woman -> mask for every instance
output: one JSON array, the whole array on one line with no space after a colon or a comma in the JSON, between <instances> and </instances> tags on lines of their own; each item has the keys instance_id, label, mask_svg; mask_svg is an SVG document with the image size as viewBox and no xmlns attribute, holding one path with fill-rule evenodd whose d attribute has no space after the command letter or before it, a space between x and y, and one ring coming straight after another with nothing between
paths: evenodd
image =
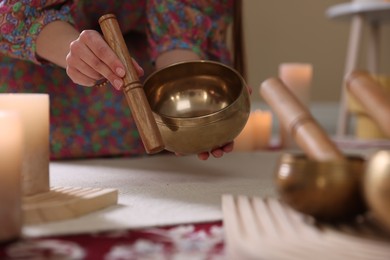
<instances>
[{"instance_id":1,"label":"woman","mask_svg":"<svg viewBox=\"0 0 390 260\"><path fill-rule=\"evenodd\" d=\"M106 156L133 156L146 154L122 92L115 90L120 90L123 84L124 66L103 39L99 31L98 18L104 14L111 13L116 15L128 47L140 76L146 76L152 71L179 61L201 59L217 60L230 65L230 55L226 46L226 30L232 20L233 0L203 0L199 1L145 0L100 1L35 0L18 1L12 0L0 0L0 72L0 92L37 92L50 94L51 146L51 159L102 157ZM220 148L199 154L198 157L203 160L207 159L210 153L215 157L221 157L224 153L232 150L234 144L228 144ZM94 86L104 85L106 78L115 89Z\"/></svg>"}]
</instances>

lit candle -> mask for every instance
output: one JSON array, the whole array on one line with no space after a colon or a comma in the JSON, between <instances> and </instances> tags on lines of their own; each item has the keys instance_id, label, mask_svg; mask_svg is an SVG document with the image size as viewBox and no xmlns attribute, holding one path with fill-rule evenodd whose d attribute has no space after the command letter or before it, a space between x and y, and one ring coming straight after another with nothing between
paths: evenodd
<instances>
[{"instance_id":1,"label":"lit candle","mask_svg":"<svg viewBox=\"0 0 390 260\"><path fill-rule=\"evenodd\" d=\"M252 112L255 123L254 126L254 149L264 149L269 147L270 139L271 139L272 123L272 115L270 111L265 111L257 110L253 112Z\"/></svg>"},{"instance_id":2,"label":"lit candle","mask_svg":"<svg viewBox=\"0 0 390 260\"><path fill-rule=\"evenodd\" d=\"M49 191L50 187L49 186L49 96L46 94L0 94L0 109L3 109L16 111L20 114L24 135L24 148L22 168L22 187L23 195L27 196Z\"/></svg>"},{"instance_id":3,"label":"lit candle","mask_svg":"<svg viewBox=\"0 0 390 260\"><path fill-rule=\"evenodd\" d=\"M283 63L279 65L279 76L288 89L293 93L304 106L308 106L310 98L310 91L312 79L313 69L312 65L308 63ZM280 143L281 147L292 147L296 146L291 134L287 132L287 130L280 126Z\"/></svg>"},{"instance_id":4,"label":"lit candle","mask_svg":"<svg viewBox=\"0 0 390 260\"><path fill-rule=\"evenodd\" d=\"M272 126L272 114L268 111L254 110L256 111L251 112L244 128L235 140L234 149L236 151L252 151L258 149L263 149L268 147L270 139Z\"/></svg>"},{"instance_id":5,"label":"lit candle","mask_svg":"<svg viewBox=\"0 0 390 260\"><path fill-rule=\"evenodd\" d=\"M19 237L21 232L22 222L22 215L21 204L22 192L21 173L22 163L23 141L23 134L21 121L19 116L16 112L6 111L0 111L0 224L0 242L10 241Z\"/></svg>"},{"instance_id":6,"label":"lit candle","mask_svg":"<svg viewBox=\"0 0 390 260\"><path fill-rule=\"evenodd\" d=\"M235 138L234 143L234 151L250 151L254 149L254 132L255 128L254 127L255 121L252 113L250 113L250 114L246 123L246 124L243 129L237 137Z\"/></svg>"},{"instance_id":7,"label":"lit candle","mask_svg":"<svg viewBox=\"0 0 390 260\"><path fill-rule=\"evenodd\" d=\"M307 106L309 104L310 94L310 90L312 79L313 69L311 64L305 63L284 63L279 65L279 77L284 83L303 104Z\"/></svg>"}]
</instances>

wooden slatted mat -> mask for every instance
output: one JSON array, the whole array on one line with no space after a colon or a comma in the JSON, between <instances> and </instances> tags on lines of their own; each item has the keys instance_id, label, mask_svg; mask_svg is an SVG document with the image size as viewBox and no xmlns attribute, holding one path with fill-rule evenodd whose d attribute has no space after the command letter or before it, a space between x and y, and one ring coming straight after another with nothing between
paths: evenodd
<instances>
[{"instance_id":1,"label":"wooden slatted mat","mask_svg":"<svg viewBox=\"0 0 390 260\"><path fill-rule=\"evenodd\" d=\"M223 218L226 235L226 245L227 253L230 259L265 259L292 260L313 259L327 260L331 259L343 260L347 259L362 260L390 260L390 234L384 231L374 220L366 216L351 223L332 225L316 222L311 218L295 211L277 199L241 196L235 196L228 194L222 197Z\"/></svg>"},{"instance_id":2,"label":"wooden slatted mat","mask_svg":"<svg viewBox=\"0 0 390 260\"><path fill-rule=\"evenodd\" d=\"M113 205L117 204L118 196L118 191L115 189L89 188L70 187L52 187L49 192L42 193L31 196L27 196L23 198L23 203L24 225L37 224L76 218L81 216L104 208Z\"/></svg>"}]
</instances>

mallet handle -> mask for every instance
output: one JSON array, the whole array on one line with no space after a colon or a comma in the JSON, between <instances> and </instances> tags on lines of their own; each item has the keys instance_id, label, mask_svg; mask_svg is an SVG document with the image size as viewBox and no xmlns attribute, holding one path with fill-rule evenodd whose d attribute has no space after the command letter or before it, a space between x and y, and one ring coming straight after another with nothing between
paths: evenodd
<instances>
[{"instance_id":1,"label":"mallet handle","mask_svg":"<svg viewBox=\"0 0 390 260\"><path fill-rule=\"evenodd\" d=\"M279 119L281 124L291 133L299 147L302 149L309 158L320 161L324 161L344 159L342 152L338 148L330 139L324 130L320 126L310 112L287 87L279 78L270 78L262 83L259 90L261 95L268 104L275 112Z\"/></svg>"},{"instance_id":2,"label":"mallet handle","mask_svg":"<svg viewBox=\"0 0 390 260\"><path fill-rule=\"evenodd\" d=\"M124 83L123 92L125 96L145 148L146 152L150 154L152 153L156 153L164 149L164 145L162 137L152 113L152 112L136 70L133 64L132 59L129 53L124 39L115 15L111 14L107 14L100 17L99 22L102 31L105 39L108 44L115 52L126 67L126 73L123 79Z\"/></svg>"}]
</instances>

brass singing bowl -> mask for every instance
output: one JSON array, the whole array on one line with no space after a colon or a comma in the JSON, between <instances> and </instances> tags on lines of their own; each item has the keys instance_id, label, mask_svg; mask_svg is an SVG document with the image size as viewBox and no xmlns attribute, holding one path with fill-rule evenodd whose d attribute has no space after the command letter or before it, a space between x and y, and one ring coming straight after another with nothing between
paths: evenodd
<instances>
[{"instance_id":1,"label":"brass singing bowl","mask_svg":"<svg viewBox=\"0 0 390 260\"><path fill-rule=\"evenodd\" d=\"M247 122L250 111L250 102L248 90L245 82L241 75L233 69L220 63L211 61L189 61L174 64L157 71L150 75L144 82L144 90L165 145L166 150L180 154L192 154L211 150L233 141L235 137L239 134Z\"/></svg>"},{"instance_id":2,"label":"brass singing bowl","mask_svg":"<svg viewBox=\"0 0 390 260\"><path fill-rule=\"evenodd\" d=\"M346 160L322 162L316 161L308 158L302 154L294 154L286 153L281 156L275 174L276 188L282 200L287 204L296 210L314 217L317 219L328 221L337 221L349 219L361 213L365 212L366 208L362 193L362 184L365 168L365 160L357 156L347 156Z\"/></svg>"},{"instance_id":3,"label":"brass singing bowl","mask_svg":"<svg viewBox=\"0 0 390 260\"><path fill-rule=\"evenodd\" d=\"M381 150L374 153L367 164L367 168L366 173L364 179L364 192L367 203L370 209L381 224L390 232L390 151Z\"/></svg>"}]
</instances>

